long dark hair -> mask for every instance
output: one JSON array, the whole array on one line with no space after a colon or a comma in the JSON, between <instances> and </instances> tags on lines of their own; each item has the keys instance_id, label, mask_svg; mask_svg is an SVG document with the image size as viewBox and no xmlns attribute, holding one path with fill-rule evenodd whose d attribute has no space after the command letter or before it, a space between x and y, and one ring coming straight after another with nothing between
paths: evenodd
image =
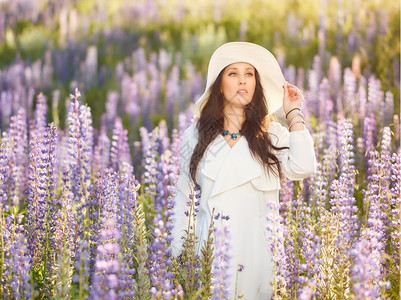
<instances>
[{"instance_id":1,"label":"long dark hair","mask_svg":"<svg viewBox=\"0 0 401 300\"><path fill-rule=\"evenodd\" d=\"M260 81L259 74L255 68L256 86L252 100L245 108L245 120L241 129L242 134L247 140L252 156L263 165L267 172L271 172L277 176L281 173L281 167L278 158L273 154L273 150L279 150L288 149L288 147L277 147L273 145L267 131L267 119L266 117L268 113L267 104ZM201 109L201 114L197 123L198 135L198 142L193 152L190 163L190 173L192 181L196 184L196 174L199 163L208 147L218 135L222 133L224 125L224 116L223 112L224 104L224 98L220 91L222 75L225 69L223 69L211 87L211 90L209 98Z\"/></svg>"}]
</instances>

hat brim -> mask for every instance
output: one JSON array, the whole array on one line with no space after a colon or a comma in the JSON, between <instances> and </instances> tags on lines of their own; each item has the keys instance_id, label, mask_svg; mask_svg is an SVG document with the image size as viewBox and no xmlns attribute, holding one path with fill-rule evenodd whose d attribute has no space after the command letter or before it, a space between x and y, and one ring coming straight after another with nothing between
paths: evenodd
<instances>
[{"instance_id":1,"label":"hat brim","mask_svg":"<svg viewBox=\"0 0 401 300\"><path fill-rule=\"evenodd\" d=\"M283 104L285 78L277 61L273 54L263 47L256 44L245 42L229 42L216 49L209 62L207 79L205 91L197 100L192 107L194 114L199 118L203 106L209 97L210 93L210 88L222 70L229 65L240 62L249 63L258 71L261 83L267 103L268 115L276 112Z\"/></svg>"}]
</instances>

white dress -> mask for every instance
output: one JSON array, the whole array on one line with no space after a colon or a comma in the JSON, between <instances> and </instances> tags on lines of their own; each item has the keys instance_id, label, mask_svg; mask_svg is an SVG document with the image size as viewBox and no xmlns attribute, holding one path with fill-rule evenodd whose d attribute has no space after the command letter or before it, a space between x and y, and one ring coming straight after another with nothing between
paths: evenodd
<instances>
[{"instance_id":1,"label":"white dress","mask_svg":"<svg viewBox=\"0 0 401 300\"><path fill-rule=\"evenodd\" d=\"M231 149L223 136L219 135L209 146L198 167L197 180L202 192L196 222L196 232L199 242L196 249L199 251L207 237L212 210L225 216L229 215L229 220L224 222L228 225L231 236L230 244L232 248L231 291L233 298L248 299L270 299L272 295L273 264L266 236L268 234L266 216L269 211L267 201L279 202L280 181L276 176L266 174L262 166L252 157L245 137L241 137ZM274 145L281 147L286 146L290 149L280 151L276 154L280 161L283 173L291 180L300 180L311 175L315 168L316 162L313 145L313 141L308 130L290 132L277 122L271 122L268 131ZM174 256L178 256L182 250L182 238L187 228L188 220L186 216L188 197L192 190L189 173L189 163L193 150L197 143L197 130L195 124L185 130L181 150L181 170L177 185L173 219L174 227L172 231L173 237L172 247ZM238 265L242 265L244 269L237 273ZM221 223L217 222L215 226Z\"/></svg>"}]
</instances>

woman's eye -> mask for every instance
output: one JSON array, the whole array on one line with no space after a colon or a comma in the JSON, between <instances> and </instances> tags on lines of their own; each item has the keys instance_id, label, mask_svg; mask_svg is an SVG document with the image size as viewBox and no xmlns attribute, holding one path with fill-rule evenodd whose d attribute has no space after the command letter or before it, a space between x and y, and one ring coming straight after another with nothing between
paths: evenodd
<instances>
[{"instance_id":1,"label":"woman's eye","mask_svg":"<svg viewBox=\"0 0 401 300\"><path fill-rule=\"evenodd\" d=\"M246 76L251 77L255 76L252 74L254 73L247 73Z\"/></svg>"},{"instance_id":2,"label":"woman's eye","mask_svg":"<svg viewBox=\"0 0 401 300\"><path fill-rule=\"evenodd\" d=\"M234 72L232 72L227 75L229 76L235 76L237 74Z\"/></svg>"}]
</instances>

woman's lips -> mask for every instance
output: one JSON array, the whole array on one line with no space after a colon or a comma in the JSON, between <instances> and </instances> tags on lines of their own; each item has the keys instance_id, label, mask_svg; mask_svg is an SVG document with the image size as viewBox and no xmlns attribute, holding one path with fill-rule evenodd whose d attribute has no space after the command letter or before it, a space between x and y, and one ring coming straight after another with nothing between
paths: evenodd
<instances>
[{"instance_id":1,"label":"woman's lips","mask_svg":"<svg viewBox=\"0 0 401 300\"><path fill-rule=\"evenodd\" d=\"M239 94L245 94L248 92L244 89L241 89L236 92Z\"/></svg>"}]
</instances>

